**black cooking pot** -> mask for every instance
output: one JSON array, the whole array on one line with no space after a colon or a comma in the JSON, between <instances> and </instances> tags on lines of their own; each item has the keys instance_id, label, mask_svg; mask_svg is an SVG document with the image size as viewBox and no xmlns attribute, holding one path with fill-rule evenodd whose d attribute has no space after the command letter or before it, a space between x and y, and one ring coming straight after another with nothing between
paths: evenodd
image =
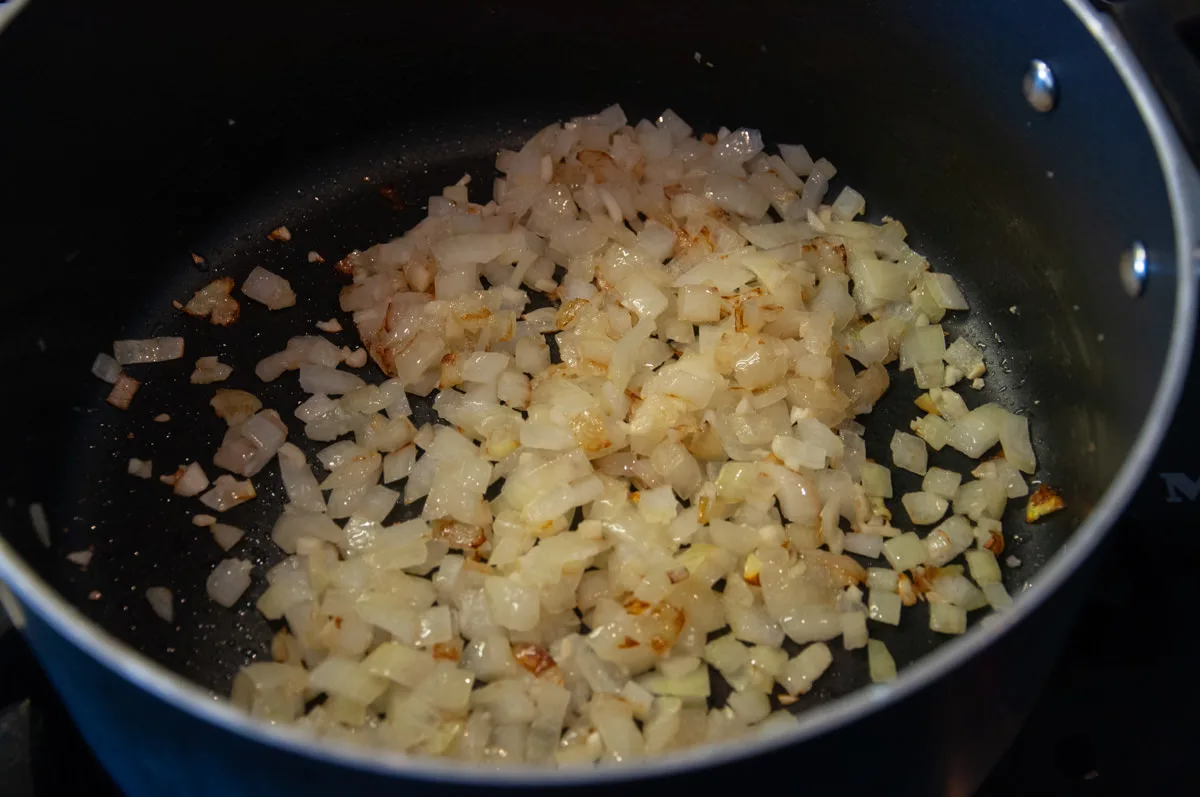
<instances>
[{"instance_id":1,"label":"black cooking pot","mask_svg":"<svg viewBox=\"0 0 1200 797\"><path fill-rule=\"evenodd\" d=\"M129 794L326 794L453 786L690 789L790 783L818 793L969 794L1014 735L1054 658L1094 552L1140 479L1171 417L1194 335L1200 184L1180 142L1194 143L1190 74L1159 3L1122 3L1125 24L1145 48L1176 125L1111 20L1081 0L960 4L954 0L760 3L557 3L205 2L104 4L35 0L0 35L0 248L6 264L0 361L9 383L0 402L9 427L4 460L0 592L103 762ZM865 662L842 651L790 731L618 768L582 771L485 770L322 742L245 717L221 700L238 666L266 652L272 629L252 608L261 583L231 612L204 598L204 578L222 553L188 522L192 506L132 483L123 470L130 455L182 463L213 447L223 426L188 388L184 362L157 365L128 414L103 405L107 387L87 376L92 358L114 339L182 332L191 354L220 354L257 393L282 402L295 399L281 386L253 383L251 363L296 333L295 323L253 316L226 330L186 326L171 306L218 273L240 277L257 264L285 274L314 303L313 318L335 314L338 276L305 261L308 249L334 256L398 235L420 218L424 199L466 171L487 179L495 153L548 123L618 102L636 119L672 107L702 132L722 125L759 127L768 141L799 141L838 164L840 177L871 199L871 214L903 218L915 247L961 282L974 309L952 328L988 345L988 399L1027 411L1044 478L1066 497L1069 509L1033 528L1007 517L1018 565L1005 573L1016 607L939 646L917 610L885 639L902 669L894 684L866 687ZM231 512L260 574L281 556L266 533L282 502L280 485L266 483L259 500ZM911 397L895 387L871 419L880 431L908 422ZM159 622L142 595L153 584L176 592L175 623ZM50 520L50 547L37 542L29 512L38 503ZM264 233L285 223L294 244L267 245ZM86 571L64 555L91 548ZM868 438L868 452L886 452L886 440Z\"/></svg>"}]
</instances>

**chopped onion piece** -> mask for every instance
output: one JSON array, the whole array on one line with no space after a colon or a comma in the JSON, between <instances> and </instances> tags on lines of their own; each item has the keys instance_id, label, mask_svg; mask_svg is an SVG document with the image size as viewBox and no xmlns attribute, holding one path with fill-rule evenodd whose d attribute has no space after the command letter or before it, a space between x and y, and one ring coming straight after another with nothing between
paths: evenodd
<instances>
[{"instance_id":1,"label":"chopped onion piece","mask_svg":"<svg viewBox=\"0 0 1200 797\"><path fill-rule=\"evenodd\" d=\"M173 623L174 617L173 595L172 591L164 587L157 586L146 589L146 598L155 614L166 623Z\"/></svg>"},{"instance_id":2,"label":"chopped onion piece","mask_svg":"<svg viewBox=\"0 0 1200 797\"><path fill-rule=\"evenodd\" d=\"M130 458L127 467L127 472L131 475L144 479L148 479L152 477L152 461L134 458Z\"/></svg>"},{"instance_id":3,"label":"chopped onion piece","mask_svg":"<svg viewBox=\"0 0 1200 797\"><path fill-rule=\"evenodd\" d=\"M950 503L944 497L927 492L905 493L901 500L910 519L916 525L929 525L937 522L945 515Z\"/></svg>"},{"instance_id":4,"label":"chopped onion piece","mask_svg":"<svg viewBox=\"0 0 1200 797\"><path fill-rule=\"evenodd\" d=\"M116 362L121 365L140 363L153 363L178 359L183 356L184 346L184 340L180 337L160 337L141 340L118 340L113 343L114 355Z\"/></svg>"},{"instance_id":5,"label":"chopped onion piece","mask_svg":"<svg viewBox=\"0 0 1200 797\"><path fill-rule=\"evenodd\" d=\"M967 614L965 610L957 606L947 603L931 603L929 607L930 613L929 628L937 633L957 635L965 633L967 625Z\"/></svg>"},{"instance_id":6,"label":"chopped onion piece","mask_svg":"<svg viewBox=\"0 0 1200 797\"><path fill-rule=\"evenodd\" d=\"M118 376L115 385L106 399L109 404L123 410L128 409L140 386L141 382L123 373Z\"/></svg>"},{"instance_id":7,"label":"chopped onion piece","mask_svg":"<svg viewBox=\"0 0 1200 797\"><path fill-rule=\"evenodd\" d=\"M100 379L110 384L115 384L122 373L120 365L114 358L107 354L103 353L99 353L96 357L91 370L92 374Z\"/></svg>"},{"instance_id":8,"label":"chopped onion piece","mask_svg":"<svg viewBox=\"0 0 1200 797\"><path fill-rule=\"evenodd\" d=\"M224 550L227 551L237 545L244 535L244 531L234 526L220 523L214 523L209 526L209 530L217 544Z\"/></svg>"},{"instance_id":9,"label":"chopped onion piece","mask_svg":"<svg viewBox=\"0 0 1200 797\"><path fill-rule=\"evenodd\" d=\"M253 566L250 562L238 559L225 559L217 565L207 579L206 584L206 590L209 597L225 608L230 608L236 604L251 582L251 573Z\"/></svg>"},{"instance_id":10,"label":"chopped onion piece","mask_svg":"<svg viewBox=\"0 0 1200 797\"><path fill-rule=\"evenodd\" d=\"M994 610L1001 610L1010 608L1013 604L1013 600L1003 585L998 582L983 585L983 591L989 604Z\"/></svg>"},{"instance_id":11,"label":"chopped onion piece","mask_svg":"<svg viewBox=\"0 0 1200 797\"><path fill-rule=\"evenodd\" d=\"M230 295L235 285L233 278L223 277L215 280L196 292L184 307L184 311L192 316L208 318L213 325L226 326L236 321L240 313L240 304Z\"/></svg>"},{"instance_id":12,"label":"chopped onion piece","mask_svg":"<svg viewBox=\"0 0 1200 797\"><path fill-rule=\"evenodd\" d=\"M174 482L174 493L181 496L188 497L197 495L209 487L209 480L202 467L197 462L191 462L183 471L179 478Z\"/></svg>"},{"instance_id":13,"label":"chopped onion piece","mask_svg":"<svg viewBox=\"0 0 1200 797\"><path fill-rule=\"evenodd\" d=\"M995 555L991 551L982 549L968 550L965 555L970 570L971 576L981 587L1001 582L1001 571Z\"/></svg>"},{"instance_id":14,"label":"chopped onion piece","mask_svg":"<svg viewBox=\"0 0 1200 797\"><path fill-rule=\"evenodd\" d=\"M822 642L816 642L807 646L795 657L791 659L785 669L781 682L789 694L805 694L810 691L813 682L824 673L832 662L832 655L827 645Z\"/></svg>"},{"instance_id":15,"label":"chopped onion piece","mask_svg":"<svg viewBox=\"0 0 1200 797\"><path fill-rule=\"evenodd\" d=\"M216 356L198 358L194 370L190 378L192 384L208 384L226 380L233 371L233 366L219 362Z\"/></svg>"},{"instance_id":16,"label":"chopped onion piece","mask_svg":"<svg viewBox=\"0 0 1200 797\"><path fill-rule=\"evenodd\" d=\"M323 365L307 364L300 367L300 383L305 392L312 394L342 395L362 386L366 383L358 376Z\"/></svg>"},{"instance_id":17,"label":"chopped onion piece","mask_svg":"<svg viewBox=\"0 0 1200 797\"><path fill-rule=\"evenodd\" d=\"M1036 461L1030 439L1028 418L1008 413L1004 419L1001 426L999 436L1006 460L1023 472L1031 474L1036 471Z\"/></svg>"},{"instance_id":18,"label":"chopped onion piece","mask_svg":"<svg viewBox=\"0 0 1200 797\"><path fill-rule=\"evenodd\" d=\"M927 556L926 550L920 539L915 533L907 532L884 542L884 551L885 555L896 571L910 570L926 562Z\"/></svg>"},{"instance_id":19,"label":"chopped onion piece","mask_svg":"<svg viewBox=\"0 0 1200 797\"><path fill-rule=\"evenodd\" d=\"M925 474L927 470L928 453L924 441L917 437L897 430L893 435L891 442L891 450L893 462L896 466L920 475Z\"/></svg>"},{"instance_id":20,"label":"chopped onion piece","mask_svg":"<svg viewBox=\"0 0 1200 797\"><path fill-rule=\"evenodd\" d=\"M274 410L262 410L238 425L229 428L213 460L217 466L243 476L255 476L275 455L286 441L288 429Z\"/></svg>"},{"instance_id":21,"label":"chopped onion piece","mask_svg":"<svg viewBox=\"0 0 1200 797\"><path fill-rule=\"evenodd\" d=\"M261 267L255 267L242 285L242 291L248 297L265 305L272 310L278 310L293 306L296 302L296 296L287 280Z\"/></svg>"},{"instance_id":22,"label":"chopped onion piece","mask_svg":"<svg viewBox=\"0 0 1200 797\"><path fill-rule=\"evenodd\" d=\"M922 483L922 489L925 493L929 493L947 499L954 498L962 479L961 474L937 467L930 467L927 471Z\"/></svg>"},{"instance_id":23,"label":"chopped onion piece","mask_svg":"<svg viewBox=\"0 0 1200 797\"><path fill-rule=\"evenodd\" d=\"M868 645L868 660L870 677L873 683L884 683L895 680L897 673L895 662L885 644L878 640L869 640Z\"/></svg>"},{"instance_id":24,"label":"chopped onion piece","mask_svg":"<svg viewBox=\"0 0 1200 797\"><path fill-rule=\"evenodd\" d=\"M878 589L870 589L868 599L868 617L875 621L891 625L899 625L902 606L900 597L897 593Z\"/></svg>"},{"instance_id":25,"label":"chopped onion piece","mask_svg":"<svg viewBox=\"0 0 1200 797\"><path fill-rule=\"evenodd\" d=\"M206 506L218 512L224 512L256 497L256 493L252 484L249 480L240 482L227 474L223 474L216 479L212 489L200 496L200 501Z\"/></svg>"},{"instance_id":26,"label":"chopped onion piece","mask_svg":"<svg viewBox=\"0 0 1200 797\"><path fill-rule=\"evenodd\" d=\"M261 401L251 393L240 390L218 388L210 404L218 417L224 419L230 427L238 426L259 411L262 407Z\"/></svg>"},{"instance_id":27,"label":"chopped onion piece","mask_svg":"<svg viewBox=\"0 0 1200 797\"><path fill-rule=\"evenodd\" d=\"M277 452L283 484L291 505L306 511L324 512L326 507L316 476L312 472L302 451L291 443L283 443Z\"/></svg>"},{"instance_id":28,"label":"chopped onion piece","mask_svg":"<svg viewBox=\"0 0 1200 797\"><path fill-rule=\"evenodd\" d=\"M43 505L35 502L29 505L29 513L35 537L44 547L49 548L51 544L50 525Z\"/></svg>"},{"instance_id":29,"label":"chopped onion piece","mask_svg":"<svg viewBox=\"0 0 1200 797\"><path fill-rule=\"evenodd\" d=\"M893 492L890 471L885 467L876 463L867 462L860 466L859 473L864 490L868 496L884 498L892 498Z\"/></svg>"}]
</instances>

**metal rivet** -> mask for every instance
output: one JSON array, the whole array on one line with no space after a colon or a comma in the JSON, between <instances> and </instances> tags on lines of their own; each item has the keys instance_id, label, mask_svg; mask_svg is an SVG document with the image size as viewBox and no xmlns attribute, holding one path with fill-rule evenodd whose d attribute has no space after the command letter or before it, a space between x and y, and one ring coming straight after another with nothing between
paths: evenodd
<instances>
[{"instance_id":1,"label":"metal rivet","mask_svg":"<svg viewBox=\"0 0 1200 797\"><path fill-rule=\"evenodd\" d=\"M1145 246L1140 241L1135 241L1129 249L1122 254L1119 269L1122 285L1126 293L1131 297L1137 298L1143 291L1148 272L1147 253Z\"/></svg>"},{"instance_id":2,"label":"metal rivet","mask_svg":"<svg viewBox=\"0 0 1200 797\"><path fill-rule=\"evenodd\" d=\"M1040 59L1035 59L1030 62L1028 70L1023 79L1023 92L1026 99L1033 109L1039 112L1044 113L1051 111L1055 106L1057 98L1057 84L1053 73L1048 65Z\"/></svg>"}]
</instances>

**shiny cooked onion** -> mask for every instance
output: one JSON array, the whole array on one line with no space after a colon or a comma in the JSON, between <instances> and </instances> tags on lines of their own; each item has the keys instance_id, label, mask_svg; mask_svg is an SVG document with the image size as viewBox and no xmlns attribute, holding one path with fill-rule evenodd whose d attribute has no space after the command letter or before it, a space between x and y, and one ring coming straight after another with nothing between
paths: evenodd
<instances>
[{"instance_id":1,"label":"shiny cooked onion","mask_svg":"<svg viewBox=\"0 0 1200 797\"><path fill-rule=\"evenodd\" d=\"M618 106L544 129L518 150L499 152L491 201L471 203L469 176L430 199L426 218L398 239L346 256L337 268L352 279L339 298L366 348L356 355L318 336L301 335L257 365L264 382L296 370L308 398L293 413L319 451L320 477L277 416L250 394L221 390L213 406L231 424L215 464L246 477L278 458L288 501L271 534L288 557L270 570L257 609L286 625L272 643L273 659L248 664L235 679L232 701L257 716L384 748L484 762L568 767L629 760L751 733L777 732L834 663L834 643L865 659L873 681L892 680L897 664L872 629L899 623L903 609L925 601L936 633L963 634L970 611L1010 605L996 557L1003 549L1002 512L1036 467L1026 419L955 391L986 373L981 350L962 338L948 342L942 319L969 306L957 284L909 246L902 223L860 221L866 199L848 186L831 196L834 165L790 144L770 155L757 130L726 130L700 137L674 112L633 125ZM907 371L923 391L912 426L892 436L890 464L925 476L921 491L902 496L906 517L894 515L891 470L868 458L863 425L892 380ZM250 563L230 559L209 577L209 593L224 606L234 605L250 583ZM200 500L220 512L254 496L250 483L222 474ZM927 465L929 446L981 457L998 445L1003 453L964 475ZM293 302L287 283L258 268L243 290L273 308ZM441 424L415 426L406 393L431 397ZM368 353L388 378L377 384L340 368L360 366ZM418 518L389 524L394 507L421 502ZM719 706L709 694L714 673L732 688ZM241 531L221 525L220 547L235 545Z\"/></svg>"}]
</instances>

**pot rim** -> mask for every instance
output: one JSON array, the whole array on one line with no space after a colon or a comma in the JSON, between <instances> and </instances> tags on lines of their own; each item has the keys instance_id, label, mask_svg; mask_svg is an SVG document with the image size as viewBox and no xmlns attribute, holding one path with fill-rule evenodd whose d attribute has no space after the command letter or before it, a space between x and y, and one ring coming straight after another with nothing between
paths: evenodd
<instances>
[{"instance_id":1,"label":"pot rim","mask_svg":"<svg viewBox=\"0 0 1200 797\"><path fill-rule=\"evenodd\" d=\"M324 762L377 774L468 785L525 786L590 785L665 776L763 754L825 734L916 693L963 664L1036 611L1093 552L1142 481L1169 426L1187 374L1197 316L1197 284L1193 253L1200 240L1200 181L1153 86L1113 24L1083 0L1063 0L1110 59L1138 108L1157 154L1171 204L1176 244L1176 289L1175 318L1159 388L1129 454L1099 502L1071 537L1038 573L1036 583L1018 596L1012 609L994 615L989 625L948 641L901 671L894 682L865 687L797 717L796 727L710 746L697 747L622 766L572 770L520 767L489 769L457 761L382 751L334 739L315 739L300 728L267 724L252 717L109 635L54 590L0 537L0 577L27 609L102 665L172 707L248 740Z\"/></svg>"}]
</instances>

